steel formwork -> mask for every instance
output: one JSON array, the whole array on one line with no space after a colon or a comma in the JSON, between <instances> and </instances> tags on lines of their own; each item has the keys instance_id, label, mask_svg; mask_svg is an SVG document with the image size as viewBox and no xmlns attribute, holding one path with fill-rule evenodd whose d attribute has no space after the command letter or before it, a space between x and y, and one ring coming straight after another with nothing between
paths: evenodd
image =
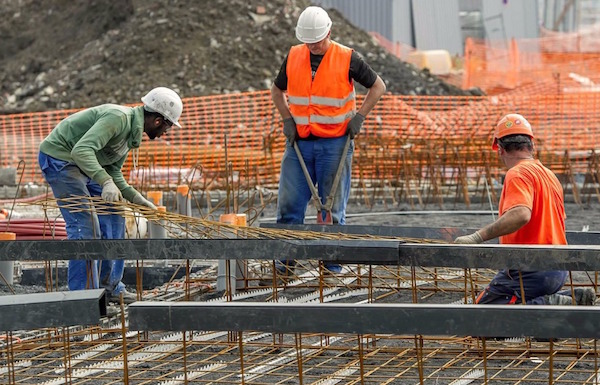
<instances>
[{"instance_id":1,"label":"steel formwork","mask_svg":"<svg viewBox=\"0 0 600 385\"><path fill-rule=\"evenodd\" d=\"M464 305L490 280L496 268L507 266L521 268L566 268L575 270L568 285L597 287L597 275L599 246L526 247L491 245L468 246L462 245L405 243L401 240L344 240L341 234L338 240L269 239L202 239L0 242L0 256L12 260L55 260L69 258L186 259L188 266L196 261L223 258L247 261L247 280L235 293L215 292L216 266L143 294L143 301L111 310L96 326L56 326L33 330L7 331L0 343L0 382L10 384L264 384L283 383L312 384L455 384L482 383L516 384L553 383L596 383L598 375L597 326L599 307L489 307ZM262 286L259 281L272 279L272 259L283 255L299 260L299 264L287 280ZM322 270L322 260L345 262L343 273L330 277ZM580 234L581 243L593 242L597 234ZM464 229L440 229L439 234L454 234ZM562 339L542 341L535 337L553 337ZM376 234L385 230L371 227L368 232Z\"/></svg>"}]
</instances>

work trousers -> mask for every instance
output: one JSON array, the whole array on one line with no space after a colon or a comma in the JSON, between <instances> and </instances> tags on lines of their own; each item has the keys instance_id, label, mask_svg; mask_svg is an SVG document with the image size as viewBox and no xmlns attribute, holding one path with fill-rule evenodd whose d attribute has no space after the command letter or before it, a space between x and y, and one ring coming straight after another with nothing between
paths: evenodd
<instances>
[{"instance_id":1,"label":"work trousers","mask_svg":"<svg viewBox=\"0 0 600 385\"><path fill-rule=\"evenodd\" d=\"M286 142L286 148L282 159L278 193L277 216L277 223L296 224L303 224L307 207L312 197L310 189L293 146ZM333 183L347 138L347 136L336 138L322 138L311 140L296 140L313 184L316 184L321 202L325 203L326 199L333 187ZM340 180L335 194L331 211L334 224L345 224L345 215L350 192L352 159L355 142L351 141L345 160Z\"/></svg>"},{"instance_id":2,"label":"work trousers","mask_svg":"<svg viewBox=\"0 0 600 385\"><path fill-rule=\"evenodd\" d=\"M90 207L90 201L84 198L74 203L80 203L76 207L84 210L76 212L65 207L65 202L59 201L60 211L66 223L67 239L124 239L125 221L121 215L115 214L109 214L97 215ZM41 152L37 158L43 175L58 200L74 196L91 197L101 196L102 187L86 175L73 163L57 159ZM123 276L124 260L106 260L100 261L70 260L68 267L68 290L96 289L100 287L104 288L113 295L119 295L126 286L121 282Z\"/></svg>"},{"instance_id":3,"label":"work trousers","mask_svg":"<svg viewBox=\"0 0 600 385\"><path fill-rule=\"evenodd\" d=\"M521 273L523 284L523 291L525 294L525 303L533 305L546 305L545 296L557 293L564 294L559 291L563 286L566 281L567 275L567 271L525 271ZM476 304L503 304L522 303L521 296L521 290L518 270L502 270L496 274L488 286L477 298Z\"/></svg>"}]
</instances>

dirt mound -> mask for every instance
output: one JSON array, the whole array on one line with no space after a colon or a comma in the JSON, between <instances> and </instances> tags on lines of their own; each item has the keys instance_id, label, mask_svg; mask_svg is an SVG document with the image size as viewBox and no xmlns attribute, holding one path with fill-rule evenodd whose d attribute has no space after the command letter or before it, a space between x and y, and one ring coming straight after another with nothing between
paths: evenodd
<instances>
[{"instance_id":1,"label":"dirt mound","mask_svg":"<svg viewBox=\"0 0 600 385\"><path fill-rule=\"evenodd\" d=\"M303 0L212 0L208 2L181 0L144 1L140 0L0 0L0 85L0 113L7 113L84 107L108 102L121 103L134 103L150 88L160 85L172 87L185 97L269 88L289 47L297 43L293 31L298 15L309 3ZM365 32L353 26L335 11L330 11L334 23L332 34L334 40L358 50L382 77L392 93L428 95L466 95L471 94L447 84L425 71L420 71L387 53Z\"/></svg>"}]
</instances>

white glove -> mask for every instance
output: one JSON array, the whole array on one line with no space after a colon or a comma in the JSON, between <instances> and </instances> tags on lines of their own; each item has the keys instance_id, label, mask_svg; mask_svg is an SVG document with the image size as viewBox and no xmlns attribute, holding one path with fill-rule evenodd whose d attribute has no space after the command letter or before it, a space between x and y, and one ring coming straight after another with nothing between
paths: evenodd
<instances>
[{"instance_id":1,"label":"white glove","mask_svg":"<svg viewBox=\"0 0 600 385\"><path fill-rule=\"evenodd\" d=\"M145 198L139 193L137 193L133 198L131 202L135 204L145 206L153 210L157 210L157 207L150 201Z\"/></svg>"},{"instance_id":2,"label":"white glove","mask_svg":"<svg viewBox=\"0 0 600 385\"><path fill-rule=\"evenodd\" d=\"M108 202L114 202L122 200L122 195L120 191L112 179L108 179L103 183L101 195L102 199Z\"/></svg>"},{"instance_id":3,"label":"white glove","mask_svg":"<svg viewBox=\"0 0 600 385\"><path fill-rule=\"evenodd\" d=\"M478 244L484 242L483 238L481 236L477 230L476 232L468 235L462 236L457 237L454 241L455 244Z\"/></svg>"}]
</instances>

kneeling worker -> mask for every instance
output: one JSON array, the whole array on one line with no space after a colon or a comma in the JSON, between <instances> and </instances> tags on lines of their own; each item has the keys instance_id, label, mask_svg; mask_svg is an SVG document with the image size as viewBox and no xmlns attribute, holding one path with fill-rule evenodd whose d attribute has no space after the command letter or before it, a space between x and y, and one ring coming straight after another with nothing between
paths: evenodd
<instances>
[{"instance_id":1,"label":"kneeling worker","mask_svg":"<svg viewBox=\"0 0 600 385\"><path fill-rule=\"evenodd\" d=\"M530 123L520 114L508 114L497 123L492 146L508 169L505 178L499 205L499 219L472 234L456 238L454 243L463 244L477 244L500 236L500 244L543 244L566 245L564 196L562 187L555 174L534 157L534 137ZM504 304L523 303L519 276L522 277L525 300L526 304L547 305L572 305L571 290L559 291L565 283L567 276L567 271L523 271L506 269L498 272L491 282L476 299L476 304ZM576 305L594 305L596 297L595 292L589 288L578 288L574 290Z\"/></svg>"}]
</instances>

